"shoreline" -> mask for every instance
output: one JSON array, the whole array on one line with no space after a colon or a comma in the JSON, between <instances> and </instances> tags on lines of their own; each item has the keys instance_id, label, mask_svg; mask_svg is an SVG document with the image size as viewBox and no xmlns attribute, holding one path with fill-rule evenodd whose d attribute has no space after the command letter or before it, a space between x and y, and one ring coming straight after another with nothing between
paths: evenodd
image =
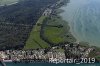
<instances>
[{"instance_id":1,"label":"shoreline","mask_svg":"<svg viewBox=\"0 0 100 66\"><path fill-rule=\"evenodd\" d=\"M43 31L42 32L43 32L42 38L43 38L43 40L44 40L52 45L51 46L58 46L58 45L63 45L66 44L68 42L68 43L73 43L73 42L76 42L76 40L70 32L69 29L71 28L69 26L68 23L66 21L62 19L62 17L59 14L63 12L63 10L60 9L62 6L66 5L66 3L68 2L68 0L63 0L62 3L60 5L58 4L58 5L56 5L56 7L53 8L53 13L47 18L46 22L43 23L42 27ZM51 35L47 35L45 33L47 29L51 31L47 32L47 34L50 34L50 32L54 32L55 33L55 35L58 35L58 37L55 36L56 37L52 36L52 34ZM61 31L64 31L62 32L63 35L62 35L63 37L61 38L61 37L60 37L61 35L58 35L59 31L61 30ZM51 23L50 24L48 23L48 24L46 24L48 21L50 21L51 18ZM52 22L55 23L54 21L56 21L57 22L58 21L58 23L55 24L52 24ZM47 39L49 38L52 37L52 39ZM63 27L58 27L59 25ZM58 29L59 31L56 31L56 29ZM49 26L51 29L48 29ZM52 21L54 19L54 21ZM52 29L53 27L54 29ZM62 38L64 38L63 40ZM55 30L55 31L52 31ZM59 38L59 39L56 39ZM67 27L65 28L65 27ZM65 30L65 29L67 29ZM54 39L54 38L56 38ZM67 38L65 39L65 38ZM63 3L63 4L62 4ZM62 22L62 23L61 22ZM51 26L51 27L50 26ZM58 28L57 28L58 27ZM57 33L58 32L58 33ZM64 35L65 35L65 36ZM48 36L48 37L47 37ZM57 40L57 41L56 41ZM59 41L58 40L59 40ZM62 41L61 41L62 40ZM58 42L57 42L58 41Z\"/></svg>"},{"instance_id":2,"label":"shoreline","mask_svg":"<svg viewBox=\"0 0 100 66\"><path fill-rule=\"evenodd\" d=\"M74 42L82 46L89 48L91 47L94 48L94 51L93 51L88 55L91 57L93 57L99 60L100 62L100 57L99 59L100 55L99 57L100 54L98 56L97 53L100 53L100 48L100 47L96 46L90 45L90 43L83 41L78 41L73 34L70 29L69 30L72 35L76 40L76 42ZM64 12L66 12L62 9L61 9L62 7L59 8L62 10L62 12L60 12L60 14ZM61 15L60 16L63 20L63 17ZM68 23L65 19L64 21ZM69 23L68 26L70 27ZM94 56L92 56L93 54L94 53ZM98 58L95 57L99 56L98 57ZM81 43L82 43L82 44L81 45Z\"/></svg>"},{"instance_id":3,"label":"shoreline","mask_svg":"<svg viewBox=\"0 0 100 66\"><path fill-rule=\"evenodd\" d=\"M100 44L99 40L97 40L97 38L99 39L98 37L100 36L97 37L97 34L96 37L94 37L95 35L92 34L92 33L89 33L90 35L88 36L88 35L85 35L88 34L88 31L89 29L87 30L87 32L85 32L85 28L83 28L84 32L81 31L81 30L79 31L78 27L77 26L78 23L75 23L76 25L75 25L77 28L74 29L73 25L74 25L74 22L73 22L74 21L73 18L70 17L75 17L73 15L74 13L73 11L72 12L68 12L74 9L72 9L73 7L71 8L71 5L68 6L68 9L67 6L65 6L61 8L62 10L66 10L64 11L65 13L63 13L61 15L65 21L68 21L69 25L72 28L70 29L71 34L74 36L77 40L76 42L88 42L89 43L89 46L96 46L96 47L100 47L99 43ZM68 15L68 17L69 19L66 19L67 16L66 15ZM73 13L73 14L70 15L69 13ZM73 3L69 3L69 4L73 4ZM93 30L94 32L97 32ZM83 35L81 36L82 33ZM78 18L75 18L78 19ZM84 24L84 23L81 23ZM85 27L88 28L88 27ZM92 30L89 30L92 31ZM78 16L76 15L76 16ZM83 20L84 21L84 19ZM84 33L85 32L85 34ZM67 9L66 8L67 8ZM68 10L69 9L69 10ZM65 14L65 15L64 14ZM66 16L66 17L65 16ZM70 18L71 18L71 19ZM71 19L72 19L72 20ZM73 21L72 20L73 20ZM81 20L80 20L81 21ZM87 21L88 21L88 20ZM77 22L77 21L76 21ZM82 27L81 27L82 28ZM94 27L95 28L95 27ZM91 35L91 36L90 36ZM93 35L93 36L92 35ZM92 37L91 37L92 36ZM97 40L97 41L96 41Z\"/></svg>"},{"instance_id":4,"label":"shoreline","mask_svg":"<svg viewBox=\"0 0 100 66\"><path fill-rule=\"evenodd\" d=\"M58 17L62 18L60 19L68 23L69 31L71 34L76 40L76 42L74 43L84 42L86 41L83 41L77 40L77 37L76 39L72 32L70 28L71 28L69 24L70 23L63 19L63 18L60 14L66 11L62 9L61 8L65 5L67 4L65 4L56 10L60 11L57 13ZM91 45L89 44L91 43L85 42L88 43L89 46L92 47L96 47L98 46ZM100 48L99 46L98 48Z\"/></svg>"}]
</instances>

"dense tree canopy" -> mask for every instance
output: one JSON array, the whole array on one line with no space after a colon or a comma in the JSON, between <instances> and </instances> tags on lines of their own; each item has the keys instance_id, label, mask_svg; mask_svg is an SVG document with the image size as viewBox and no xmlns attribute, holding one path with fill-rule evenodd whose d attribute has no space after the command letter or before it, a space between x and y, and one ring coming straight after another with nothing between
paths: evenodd
<instances>
[{"instance_id":1,"label":"dense tree canopy","mask_svg":"<svg viewBox=\"0 0 100 66\"><path fill-rule=\"evenodd\" d=\"M7 5L0 7L0 49L5 49L22 48L24 46L27 39L33 26L37 21L38 19L42 14L44 10L52 4L56 2L58 0L20 0L20 2L19 3L7 6Z\"/></svg>"}]
</instances>

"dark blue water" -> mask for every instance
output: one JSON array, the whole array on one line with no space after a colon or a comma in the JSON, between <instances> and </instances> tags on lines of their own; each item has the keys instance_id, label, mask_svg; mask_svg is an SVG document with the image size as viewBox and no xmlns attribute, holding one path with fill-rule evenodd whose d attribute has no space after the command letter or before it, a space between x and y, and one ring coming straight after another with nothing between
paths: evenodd
<instances>
[{"instance_id":1,"label":"dark blue water","mask_svg":"<svg viewBox=\"0 0 100 66\"><path fill-rule=\"evenodd\" d=\"M13 63L7 63L6 62L7 66L100 66L100 64L55 64L43 63L28 63L30 64L25 63L21 63L17 64Z\"/></svg>"},{"instance_id":2,"label":"dark blue water","mask_svg":"<svg viewBox=\"0 0 100 66\"><path fill-rule=\"evenodd\" d=\"M71 28L71 31L72 33L78 41L82 41L89 42L91 46L92 45L99 46L100 48L100 0L70 0L70 2L68 3L69 4L61 8L62 9L66 12L61 13L61 17L62 16L64 20L68 21Z\"/></svg>"}]
</instances>

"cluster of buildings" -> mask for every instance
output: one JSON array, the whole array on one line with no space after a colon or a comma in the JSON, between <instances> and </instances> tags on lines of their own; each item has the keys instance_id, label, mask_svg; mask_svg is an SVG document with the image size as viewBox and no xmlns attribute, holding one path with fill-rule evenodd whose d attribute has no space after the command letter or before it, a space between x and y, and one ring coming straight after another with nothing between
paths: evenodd
<instances>
[{"instance_id":1,"label":"cluster of buildings","mask_svg":"<svg viewBox=\"0 0 100 66\"><path fill-rule=\"evenodd\" d=\"M46 49L31 50L10 50L0 51L0 61L7 62L11 62L16 61L21 62L22 60L26 60L24 61L29 60L33 60L33 61L37 60L44 61L44 60L48 62L50 58L51 60L51 58L54 59L63 59L61 60L69 58L70 59L71 58L75 59L84 58L88 58L89 53L94 50L92 49L94 48L88 48L80 46L77 44L67 44L62 47L60 46L56 46L51 48L46 52L45 51ZM59 48L63 48L61 49L65 51L59 51L58 52Z\"/></svg>"},{"instance_id":2,"label":"cluster of buildings","mask_svg":"<svg viewBox=\"0 0 100 66\"><path fill-rule=\"evenodd\" d=\"M47 60L48 62L49 58L61 58L63 58L61 59L65 58L65 56L64 52L48 51L49 52L45 53L45 49L41 49L39 50L12 50L0 51L0 61L7 62L19 61L24 60L38 60L36 59L41 60Z\"/></svg>"},{"instance_id":3,"label":"cluster of buildings","mask_svg":"<svg viewBox=\"0 0 100 66\"><path fill-rule=\"evenodd\" d=\"M52 9L48 8L44 11L43 16L47 16L51 14L52 13Z\"/></svg>"},{"instance_id":4,"label":"cluster of buildings","mask_svg":"<svg viewBox=\"0 0 100 66\"><path fill-rule=\"evenodd\" d=\"M60 4L64 5L62 4L66 2L64 1L69 1L67 0L60 0L58 1L54 4L49 7L44 11L43 16L49 16L52 12L52 11L58 7L62 6Z\"/></svg>"},{"instance_id":5,"label":"cluster of buildings","mask_svg":"<svg viewBox=\"0 0 100 66\"><path fill-rule=\"evenodd\" d=\"M67 57L72 58L88 58L90 53L91 52L95 49L91 47L86 47L78 45L80 44L75 44L71 43L73 44L66 44L65 47L65 51L67 52L66 55Z\"/></svg>"}]
</instances>

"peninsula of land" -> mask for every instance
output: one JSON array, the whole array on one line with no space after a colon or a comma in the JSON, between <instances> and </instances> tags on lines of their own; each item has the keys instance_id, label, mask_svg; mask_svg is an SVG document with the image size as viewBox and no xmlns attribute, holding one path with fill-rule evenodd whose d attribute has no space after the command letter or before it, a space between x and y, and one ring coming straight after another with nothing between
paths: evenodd
<instances>
[{"instance_id":1,"label":"peninsula of land","mask_svg":"<svg viewBox=\"0 0 100 66\"><path fill-rule=\"evenodd\" d=\"M5 7L0 7L0 9L4 9L1 11L0 10L0 14L3 15L3 16L0 22L1 26L0 25L1 34L6 34L6 36L4 35L2 36L3 38L1 42L2 43L0 47L1 47L0 56L0 60L6 62L41 62L45 62L49 60L50 58L55 59L55 58L62 59L69 59L71 58L79 60L82 58L90 58L94 59L93 63L96 60L98 63L100 60L100 49L96 47L92 47L87 44L89 43L83 42L76 42L76 40L70 32L69 30L70 28L68 24L68 23L63 20L62 19L59 15L59 12L60 14L62 10L58 9L62 6L66 4L69 0L55 0L55 2L50 0L46 1L44 0L43 2L40 0L33 0L36 2L36 5L38 2L42 2L40 4L44 6L41 6L41 8L36 7L36 11L34 11L32 2L34 1L32 0L33 1L29 0L31 1L26 0L24 3L23 2L23 1L17 4L9 6ZM6 13L5 12L7 9L10 10ZM23 6L22 7L19 9L18 7L20 7L19 5ZM15 12L14 12L12 12L17 10L16 14ZM38 11L39 8L42 11ZM11 16L6 16L6 14L7 14ZM23 3L25 6L26 4L25 8L24 8ZM31 15L33 14L31 13L37 13L35 14ZM13 9L11 8L16 8L17 9ZM5 13L5 14L1 14L4 12ZM1 29L6 28L3 30ZM24 11L24 13L21 12ZM34 18L34 19L32 18L33 16ZM12 13L14 14L9 14ZM18 19L21 18L23 19ZM7 33L4 32L6 31ZM8 8L6 7L10 7ZM27 10L26 9L27 6ZM6 41L5 39L6 37ZM48 2L49 1L51 2ZM47 4L44 4L45 3ZM13 16L15 17L12 17ZM9 30L11 31L8 31Z\"/></svg>"}]
</instances>

